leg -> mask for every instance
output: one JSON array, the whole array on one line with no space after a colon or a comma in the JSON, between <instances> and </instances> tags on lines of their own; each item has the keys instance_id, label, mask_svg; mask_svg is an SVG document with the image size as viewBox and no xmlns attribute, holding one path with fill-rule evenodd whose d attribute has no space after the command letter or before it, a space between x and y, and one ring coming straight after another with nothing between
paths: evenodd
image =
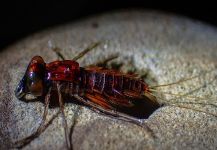
<instances>
[{"instance_id":1,"label":"leg","mask_svg":"<svg viewBox=\"0 0 217 150\"><path fill-rule=\"evenodd\" d=\"M115 110L111 110L105 109L92 103L89 101L88 101L77 95L74 95L75 98L81 102L88 106L90 106L91 110L95 111L93 112L101 113L108 116L112 117L116 119L122 120L133 123L141 127L146 129L150 134L152 137L156 137L155 136L153 132L144 122L144 120L135 118L122 113L117 112L119 113L117 113Z\"/></svg>"},{"instance_id":2,"label":"leg","mask_svg":"<svg viewBox=\"0 0 217 150\"><path fill-rule=\"evenodd\" d=\"M51 41L49 39L48 43L48 47L55 52L58 57L62 60L65 60L64 56L62 55L60 51L61 51L61 49L53 45Z\"/></svg>"},{"instance_id":3,"label":"leg","mask_svg":"<svg viewBox=\"0 0 217 150\"><path fill-rule=\"evenodd\" d=\"M97 42L95 43L94 43L86 48L86 49L83 50L75 56L72 60L76 61L81 58L87 53L92 50L100 44L101 43ZM53 47L50 43L51 46L50 46L53 51L57 54L57 56L61 58L61 60L65 60L65 58L61 52L60 53L61 49L57 47Z\"/></svg>"},{"instance_id":4,"label":"leg","mask_svg":"<svg viewBox=\"0 0 217 150\"><path fill-rule=\"evenodd\" d=\"M52 48L52 49L57 55L61 60L65 60L65 58L60 51L61 51L61 49L57 47L56 47Z\"/></svg>"},{"instance_id":5,"label":"leg","mask_svg":"<svg viewBox=\"0 0 217 150\"><path fill-rule=\"evenodd\" d=\"M82 57L87 53L92 50L100 44L100 42L95 42L97 43L94 43L86 48L86 49L83 50L72 59L75 61L76 61Z\"/></svg>"},{"instance_id":6,"label":"leg","mask_svg":"<svg viewBox=\"0 0 217 150\"><path fill-rule=\"evenodd\" d=\"M57 115L56 115L45 125L46 118L48 111L48 109L50 101L50 96L51 88L50 88L47 95L46 94L45 101L45 107L42 119L42 121L36 132L29 136L19 141L15 142L15 144L14 148L21 148L27 145L28 144L42 133L54 119Z\"/></svg>"},{"instance_id":7,"label":"leg","mask_svg":"<svg viewBox=\"0 0 217 150\"><path fill-rule=\"evenodd\" d=\"M95 42L97 43L93 43L93 44L89 46L74 57L73 60L76 61L81 58L87 53L92 50L100 44L100 42ZM109 56L109 57L102 61L100 61L91 65L87 65L90 66L94 66L105 67L109 61L113 60L114 59L118 58L118 54L116 54Z\"/></svg>"},{"instance_id":8,"label":"leg","mask_svg":"<svg viewBox=\"0 0 217 150\"><path fill-rule=\"evenodd\" d=\"M97 43L94 43L86 48L86 49L83 50L72 59L72 60L76 61L81 58L87 53L92 50L100 44L100 42L95 42ZM100 61L91 65L87 65L89 66L93 66L106 67L107 63L112 60L117 58L118 56L118 54L116 54L109 56L109 57L102 61ZM61 49L57 47L53 47L50 43L51 46L50 46L53 51L57 54L57 56L61 58L61 60L65 60L65 58L61 52L60 53Z\"/></svg>"},{"instance_id":9,"label":"leg","mask_svg":"<svg viewBox=\"0 0 217 150\"><path fill-rule=\"evenodd\" d=\"M79 109L80 111L81 107L82 106L78 105L76 111L75 109L74 116L73 123L70 128L69 141L70 139L70 147L73 148L72 137L72 133L73 135L74 128L77 123L77 119L79 114Z\"/></svg>"},{"instance_id":10,"label":"leg","mask_svg":"<svg viewBox=\"0 0 217 150\"><path fill-rule=\"evenodd\" d=\"M120 119L121 120L122 120L135 123L136 124L140 124L143 122L139 119L137 119L129 116L122 113L118 113L114 110L105 109L99 106L98 106L91 102L86 101L86 100L79 96L75 95L75 98L81 101L85 104L89 106L90 106L91 110L95 111L93 112L101 113L108 116Z\"/></svg>"},{"instance_id":11,"label":"leg","mask_svg":"<svg viewBox=\"0 0 217 150\"><path fill-rule=\"evenodd\" d=\"M116 54L109 56L109 57L104 59L104 60L96 62L96 63L86 66L88 67L95 66L102 67L106 68L108 62L109 62L117 58L118 58L118 54Z\"/></svg>"},{"instance_id":12,"label":"leg","mask_svg":"<svg viewBox=\"0 0 217 150\"><path fill-rule=\"evenodd\" d=\"M65 134L66 144L68 149L72 149L71 145L69 144L71 143L69 139L69 134L68 127L66 119L64 112L64 105L61 94L60 89L60 85L61 84L57 83L57 88L59 99L60 110L62 115L62 120L63 122L62 123L64 128Z\"/></svg>"},{"instance_id":13,"label":"leg","mask_svg":"<svg viewBox=\"0 0 217 150\"><path fill-rule=\"evenodd\" d=\"M73 148L71 136L73 132L75 124L76 124L77 116L77 114L74 118L74 121L70 131L70 134L68 134L68 128L67 123L64 112L64 106L62 101L62 97L60 91L60 86L61 85L57 84L59 99L60 109L62 114L63 124L65 131L65 135L67 147L72 149ZM92 50L100 44L98 41L97 43L93 43L93 44L89 46L73 58L74 61L75 59L75 61L81 58L82 57L88 52ZM59 57L63 60L65 60L65 57L60 53L61 49L57 47L54 47L50 44L49 44L52 49L57 55ZM79 106L76 111L75 113L76 115L76 112L80 110L80 106ZM107 61L109 61L108 59Z\"/></svg>"}]
</instances>

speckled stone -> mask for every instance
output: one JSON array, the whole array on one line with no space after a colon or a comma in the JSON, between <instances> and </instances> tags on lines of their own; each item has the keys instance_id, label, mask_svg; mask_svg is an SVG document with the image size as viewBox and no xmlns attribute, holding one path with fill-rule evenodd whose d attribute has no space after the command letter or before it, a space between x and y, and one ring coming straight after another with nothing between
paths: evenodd
<instances>
[{"instance_id":1,"label":"speckled stone","mask_svg":"<svg viewBox=\"0 0 217 150\"><path fill-rule=\"evenodd\" d=\"M216 69L217 43L217 29L203 23L178 16L153 12L133 11L126 11L124 12L117 12L96 16L61 26L32 35L9 47L0 53L0 64L1 68L0 81L0 149L7 149L12 143L29 135L35 131L39 125L43 111L43 104L39 102L27 103L18 100L14 94L14 90L22 76L31 58L36 55L41 55L47 63L54 60L58 57L49 49L48 42L61 48L64 55L69 59L75 54L85 48L90 44L97 41L103 41L103 43L92 52L78 61L83 66L93 63L115 53L120 52L120 57L115 61L124 63L123 71L130 67L141 73L146 72L149 79L153 79L159 84L171 83L183 79L198 75L208 71ZM217 149L217 118L211 115L188 109L171 106L163 106L156 111L144 122L154 131L155 137L150 136L147 130L130 123L113 119L93 112L87 108L83 108L79 111L78 118L72 137L74 149L93 149L97 150L106 149L110 150L119 149L132 149L136 150L147 149ZM215 78L216 72L215 71L200 77L178 84L172 86L159 88L158 91L163 91L159 95L158 101L161 103L179 103L181 105L210 112L217 115L217 108L212 105L207 105L211 103L217 105L216 95L217 91ZM64 131L61 124L61 119L59 115L52 123L42 134L23 149L65 149L65 144ZM76 106L70 103L65 105L65 109L69 126L73 123L73 119ZM184 94L192 91L191 96L187 96L182 98L172 98L165 92ZM59 108L54 108L49 110L49 119ZM180 102L194 102L203 104L189 104Z\"/></svg>"}]
</instances>

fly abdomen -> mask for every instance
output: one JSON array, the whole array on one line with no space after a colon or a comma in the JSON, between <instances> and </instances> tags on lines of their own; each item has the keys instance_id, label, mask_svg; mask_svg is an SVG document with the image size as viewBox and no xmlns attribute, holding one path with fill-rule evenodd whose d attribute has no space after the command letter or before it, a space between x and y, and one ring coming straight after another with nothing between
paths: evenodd
<instances>
[{"instance_id":1,"label":"fly abdomen","mask_svg":"<svg viewBox=\"0 0 217 150\"><path fill-rule=\"evenodd\" d=\"M90 92L96 92L102 94L102 93L106 93L107 95L118 96L123 96L123 93L125 96L134 97L132 96L140 97L142 93L146 90L147 86L145 82L141 80L134 78L133 76L124 74L119 72L111 71L104 69L98 68L95 68L91 69L81 69L81 87Z\"/></svg>"},{"instance_id":2,"label":"fly abdomen","mask_svg":"<svg viewBox=\"0 0 217 150\"><path fill-rule=\"evenodd\" d=\"M80 75L81 81L80 83L81 87L85 89L86 91L91 92L96 91L94 92L102 93L104 91L106 80L106 74L101 72L100 73L96 71L92 71L81 69L81 71Z\"/></svg>"}]
</instances>

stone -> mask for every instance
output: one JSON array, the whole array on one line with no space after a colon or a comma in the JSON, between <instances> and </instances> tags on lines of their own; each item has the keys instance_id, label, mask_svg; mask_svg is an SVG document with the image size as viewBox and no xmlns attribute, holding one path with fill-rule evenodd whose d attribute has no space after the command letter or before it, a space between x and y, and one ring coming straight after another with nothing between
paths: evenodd
<instances>
[{"instance_id":1,"label":"stone","mask_svg":"<svg viewBox=\"0 0 217 150\"><path fill-rule=\"evenodd\" d=\"M79 52L94 42L103 42L94 51L90 52L78 61L81 67L92 64L109 56L114 54L119 53L119 58L113 61L119 63L123 63L122 71L130 69L146 75L148 84L157 85L173 83L183 79L187 79L200 75L198 78L193 78L187 81L168 86L157 88L158 92L155 93L159 102L164 105L153 113L149 118L145 120L145 124L153 131L156 137L152 137L147 130L129 122L122 121L96 113L83 106L78 113L78 119L73 132L72 137L73 145L74 149L132 149L136 150L143 149L217 149L217 118L211 114L200 112L195 110L177 107L177 105L198 109L212 113L217 115L216 85L217 83L215 79L216 69L217 29L204 23L179 16L150 11L122 11L120 12L112 12L95 16L36 33L8 47L0 53L0 64L1 68L0 81L0 149L6 149L16 141L30 135L37 129L40 123L44 108L42 103L39 102L27 103L20 101L14 96L14 91L19 81L22 77L29 62L33 56L38 55L42 56L47 63L57 59L56 53L52 52L49 46L50 44L61 48L63 53L67 59L71 59ZM62 121L59 115L38 138L22 149L66 149L65 144L64 130L62 126ZM74 116L77 106L71 102L64 105L69 127L72 125ZM50 119L58 109L58 107L49 109L48 119ZM191 94L184 96L180 96L189 93ZM167 94L173 93L177 95Z\"/></svg>"}]
</instances>

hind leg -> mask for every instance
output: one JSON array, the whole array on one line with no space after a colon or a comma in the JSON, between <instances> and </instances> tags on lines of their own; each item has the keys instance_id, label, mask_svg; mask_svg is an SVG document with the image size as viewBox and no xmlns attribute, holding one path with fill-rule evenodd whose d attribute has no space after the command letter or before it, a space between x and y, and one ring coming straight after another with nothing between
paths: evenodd
<instances>
[{"instance_id":1,"label":"hind leg","mask_svg":"<svg viewBox=\"0 0 217 150\"><path fill-rule=\"evenodd\" d=\"M64 129L65 133L66 145L67 149L71 149L70 150L74 148L70 146L72 146L69 136L69 134L68 127L66 117L64 111L64 103L62 97L61 91L60 90L61 86L59 82L58 81L56 85L57 87L58 97L60 109L62 117L62 122Z\"/></svg>"},{"instance_id":2,"label":"hind leg","mask_svg":"<svg viewBox=\"0 0 217 150\"><path fill-rule=\"evenodd\" d=\"M59 112L53 116L51 120L46 124L45 124L48 111L48 109L50 101L50 96L51 88L50 88L48 93L45 98L45 107L43 115L42 120L37 130L31 135L25 138L14 143L13 148L22 148L26 146L27 145L41 134L57 116Z\"/></svg>"},{"instance_id":3,"label":"hind leg","mask_svg":"<svg viewBox=\"0 0 217 150\"><path fill-rule=\"evenodd\" d=\"M139 126L143 128L153 137L155 137L155 136L152 130L145 124L145 120L143 119L138 119L130 116L123 113L118 112L113 109L106 107L106 105L102 106L97 105L94 103L78 95L74 95L75 99L76 99L86 105L89 106L89 107L91 110L100 114L102 114L116 119L125 121L130 122ZM108 101L110 100L105 100Z\"/></svg>"}]
</instances>

